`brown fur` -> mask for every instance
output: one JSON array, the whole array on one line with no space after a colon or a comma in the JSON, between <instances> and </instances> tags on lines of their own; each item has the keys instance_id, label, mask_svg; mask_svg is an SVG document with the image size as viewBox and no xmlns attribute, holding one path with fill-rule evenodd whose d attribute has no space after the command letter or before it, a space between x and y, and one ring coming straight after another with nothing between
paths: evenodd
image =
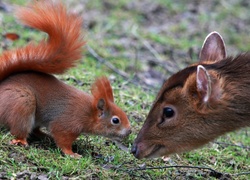
<instances>
[{"instance_id":1,"label":"brown fur","mask_svg":"<svg viewBox=\"0 0 250 180\"><path fill-rule=\"evenodd\" d=\"M165 82L160 91L153 106L150 111L146 120L136 139L132 148L132 153L138 158L146 158L155 157L188 151L201 146L223 134L243 127L250 126L250 71L250 53L242 54L234 58L232 57L226 57L224 42L219 34L215 32L209 35L206 39L203 46L200 57L200 62L184 69L175 74ZM174 110L174 115L169 118L165 118L163 110L166 106Z\"/></svg>"},{"instance_id":2,"label":"brown fur","mask_svg":"<svg viewBox=\"0 0 250 180\"><path fill-rule=\"evenodd\" d=\"M130 124L125 113L114 103L113 92L110 83L106 77L99 78L92 86L92 96L62 82L48 73L61 73L70 68L76 63L81 56L81 50L84 43L81 36L81 18L72 14L67 12L64 6L60 3L55 3L51 0L44 1L34 1L30 8L21 8L18 13L20 19L28 25L46 32L49 34L49 42L42 41L37 45L31 44L16 50L5 52L0 56L0 62L1 66L0 73L0 110L0 123L9 128L11 133L16 138L11 141L11 144L16 144L27 145L27 137L32 133L40 136L44 134L40 131L40 127L47 127L52 137L65 154L71 155L75 157L79 157L79 155L72 152L72 142L82 133L101 135L115 139L124 137L130 134Z\"/></svg>"}]
</instances>

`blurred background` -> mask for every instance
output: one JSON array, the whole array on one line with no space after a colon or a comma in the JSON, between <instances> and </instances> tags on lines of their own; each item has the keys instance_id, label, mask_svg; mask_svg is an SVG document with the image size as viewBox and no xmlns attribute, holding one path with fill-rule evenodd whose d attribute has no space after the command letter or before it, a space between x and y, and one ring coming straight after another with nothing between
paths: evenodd
<instances>
[{"instance_id":1,"label":"blurred background","mask_svg":"<svg viewBox=\"0 0 250 180\"><path fill-rule=\"evenodd\" d=\"M148 87L159 88L164 80L180 69L197 61L198 54L205 38L210 32L215 31L219 32L223 37L226 44L228 55L235 55L243 51L248 51L250 48L250 15L249 11L250 5L250 1L246 0L190 0L188 1L176 0L95 0L69 0L64 1L71 10L81 15L84 19L84 25L87 43L87 55L93 56L93 52L112 65L113 73L118 74L127 78L134 78ZM0 0L1 10L12 13L14 8L17 4L21 5L30 2L27 0ZM7 32L16 29L16 25L6 24L6 19L0 17L2 23L1 27L1 31ZM20 34L23 38L32 39L32 35Z\"/></svg>"}]
</instances>

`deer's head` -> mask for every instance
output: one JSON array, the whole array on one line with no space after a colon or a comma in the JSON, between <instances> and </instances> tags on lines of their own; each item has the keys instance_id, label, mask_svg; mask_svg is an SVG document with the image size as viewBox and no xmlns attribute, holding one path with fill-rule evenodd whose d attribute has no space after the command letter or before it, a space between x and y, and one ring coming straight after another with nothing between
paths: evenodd
<instances>
[{"instance_id":1,"label":"deer's head","mask_svg":"<svg viewBox=\"0 0 250 180\"><path fill-rule=\"evenodd\" d=\"M199 58L199 62L188 67L176 73L167 80L162 87L148 115L146 120L135 141L131 151L136 158L149 158L172 154L190 150L198 147L204 144L218 136L216 122L218 108L221 104L217 102L222 94L221 87L223 79L220 78L216 72L206 69L207 66L220 61L226 57L226 54L224 42L221 36L216 32L212 32L206 38L202 47Z\"/></svg>"}]
</instances>

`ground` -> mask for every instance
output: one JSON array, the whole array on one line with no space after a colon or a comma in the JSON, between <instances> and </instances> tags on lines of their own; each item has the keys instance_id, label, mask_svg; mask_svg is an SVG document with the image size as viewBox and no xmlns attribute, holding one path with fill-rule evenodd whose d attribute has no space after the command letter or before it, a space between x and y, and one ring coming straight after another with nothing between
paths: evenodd
<instances>
[{"instance_id":1,"label":"ground","mask_svg":"<svg viewBox=\"0 0 250 180\"><path fill-rule=\"evenodd\" d=\"M207 34L213 31L217 31L223 36L226 46L228 55L232 56L250 49L250 16L249 12L250 3L246 0L235 0L221 1L213 0L209 1L201 0L182 1L178 0L123 0L119 1L111 0L69 0L64 1L69 9L79 14L84 20L85 37L87 44L81 63L75 68L58 78L89 93L90 85L97 76L104 75L108 76L114 89L115 101L127 114L131 122L133 132L131 136L122 143L126 146L115 143L108 139L94 136L81 136L73 145L74 151L84 156L80 159L74 159L64 156L51 140L47 139L40 141L31 138L29 147L25 148L8 144L12 137L6 129L1 129L0 136L0 179L133 179L250 179L250 147L249 128L230 133L219 138L202 148L186 153L171 156L165 159L141 160L135 159L129 152L132 143L143 123L158 91L165 80L174 73L190 64L196 62L203 42ZM0 46L1 51L25 45L30 41L40 41L45 35L22 25L14 19L13 13L16 6L25 4L29 1L19 0L2 0L0 4L0 20L2 37ZM13 41L9 40L9 33L17 34L19 39Z\"/></svg>"}]
</instances>

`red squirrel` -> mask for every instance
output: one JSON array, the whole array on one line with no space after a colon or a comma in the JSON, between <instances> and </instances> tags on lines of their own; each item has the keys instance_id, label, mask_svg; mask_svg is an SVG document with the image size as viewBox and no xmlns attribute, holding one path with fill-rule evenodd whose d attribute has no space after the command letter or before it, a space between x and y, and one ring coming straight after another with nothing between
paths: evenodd
<instances>
[{"instance_id":1,"label":"red squirrel","mask_svg":"<svg viewBox=\"0 0 250 180\"><path fill-rule=\"evenodd\" d=\"M50 133L56 144L66 155L77 157L81 156L72 152L72 144L81 133L100 135L115 139L120 139L129 135L131 131L129 120L124 112L115 104L111 85L109 81L106 77L102 77L96 80L91 88L92 95L86 93L66 84L51 74L61 74L76 64L82 56L82 47L85 43L82 36L82 18L72 13L68 12L64 6L59 2L51 0L45 1L35 1L28 7L21 7L17 13L17 17L25 24L31 27L42 31L48 34L48 41L44 40L37 44L29 44L25 47L14 50L6 51L0 56L0 120L0 124L7 126L10 130L11 134L16 137L9 143L13 144L28 145L27 140L29 134L33 133L39 136L44 134L39 127L46 127Z\"/></svg>"},{"instance_id":2,"label":"red squirrel","mask_svg":"<svg viewBox=\"0 0 250 180\"><path fill-rule=\"evenodd\" d=\"M207 36L202 47L199 58L199 62L184 69L171 76L163 85L157 96L155 101L147 117L145 122L133 144L131 151L137 159L159 157L191 150L199 147L211 141L217 137L226 133L232 131L245 127L250 126L250 53L241 54L235 57L227 57L224 42L220 34L216 32L212 32Z\"/></svg>"}]
</instances>

